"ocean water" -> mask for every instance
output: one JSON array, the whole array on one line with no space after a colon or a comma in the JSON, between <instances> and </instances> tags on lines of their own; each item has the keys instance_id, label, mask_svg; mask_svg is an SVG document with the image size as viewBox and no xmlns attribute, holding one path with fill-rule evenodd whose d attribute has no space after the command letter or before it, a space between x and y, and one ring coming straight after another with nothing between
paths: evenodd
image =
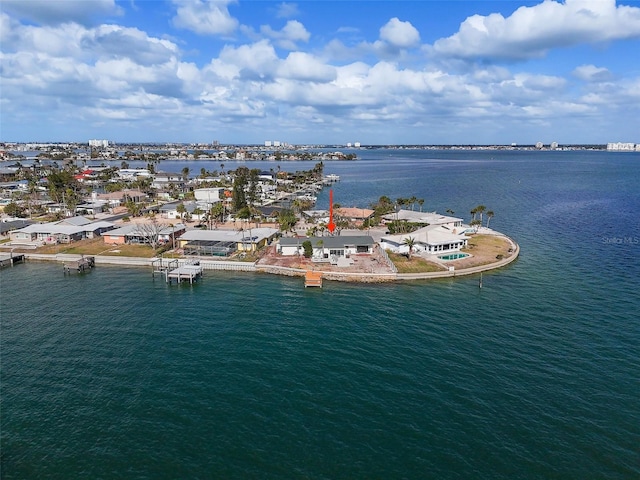
<instances>
[{"instance_id":1,"label":"ocean water","mask_svg":"<svg viewBox=\"0 0 640 480\"><path fill-rule=\"evenodd\" d=\"M326 162L324 171L342 176L334 188L334 200L345 206L366 206L380 196L425 198L425 210L450 210L469 221L469 210L481 202L496 213L490 226L513 237L521 245L521 257L507 268L484 274L482 290L476 277L379 285L360 285L326 282L323 289L304 289L302 279L243 273L210 272L196 285L166 285L147 269L100 266L85 275L63 276L60 265L31 262L0 271L1 476L7 479L217 478L318 479L390 478L487 479L640 479L640 154L593 152L481 152L364 150L356 162ZM306 169L310 164L281 162L282 169ZM329 201L327 189L318 196L320 209ZM274 168L273 163L260 162L256 168ZM206 164L191 162L192 172Z\"/></svg>"}]
</instances>

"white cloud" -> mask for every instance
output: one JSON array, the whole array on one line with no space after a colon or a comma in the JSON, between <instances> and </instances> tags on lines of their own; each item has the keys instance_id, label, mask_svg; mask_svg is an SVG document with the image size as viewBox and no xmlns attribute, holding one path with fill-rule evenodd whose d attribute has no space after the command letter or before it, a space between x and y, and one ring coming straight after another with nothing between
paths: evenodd
<instances>
[{"instance_id":1,"label":"white cloud","mask_svg":"<svg viewBox=\"0 0 640 480\"><path fill-rule=\"evenodd\" d=\"M601 67L597 67L593 65L583 65L576 67L572 73L575 77L581 80L589 82L598 82L607 81L612 79L612 74L608 69Z\"/></svg>"},{"instance_id":2,"label":"white cloud","mask_svg":"<svg viewBox=\"0 0 640 480\"><path fill-rule=\"evenodd\" d=\"M261 26L260 32L267 37L273 40L282 48L292 50L296 49L299 42L309 42L310 34L306 29L303 24L295 20L291 20L279 31L273 30L270 26L266 25Z\"/></svg>"},{"instance_id":3,"label":"white cloud","mask_svg":"<svg viewBox=\"0 0 640 480\"><path fill-rule=\"evenodd\" d=\"M122 9L116 5L115 0L10 0L2 0L2 9L19 18L26 19L42 25L58 25L64 23L73 22L88 25L94 18L109 15L122 15Z\"/></svg>"},{"instance_id":4,"label":"white cloud","mask_svg":"<svg viewBox=\"0 0 640 480\"><path fill-rule=\"evenodd\" d=\"M174 0L177 7L176 15L173 19L173 23L175 27L189 30L202 35L215 35L226 36L235 32L239 25L238 20L231 16L228 10L228 4L235 2L232 0L192 0L185 2Z\"/></svg>"},{"instance_id":5,"label":"white cloud","mask_svg":"<svg viewBox=\"0 0 640 480\"><path fill-rule=\"evenodd\" d=\"M291 21L279 32L264 26L261 34L270 36L251 43L228 42L216 56L185 63L181 48L198 48L191 45L156 37L140 29L116 25L102 25L92 28L76 23L40 26L23 24L4 12L0 16L1 35L0 72L4 132L14 132L18 121L27 126L36 121L40 129L64 119L73 128L84 128L85 122L124 122L143 142L149 131L166 136L192 134L193 118L206 119L207 129L229 128L246 133L277 127L306 132L310 142L318 124L340 136L346 128L386 134L393 130L408 135L414 128L420 131L471 132L479 125L491 131L521 127L551 128L564 122L579 126L580 118L613 117L612 111L628 118L637 117L640 100L640 79L621 79L605 67L586 64L576 67L568 78L551 74L543 75L521 67L516 73L506 66L461 62L466 68L447 69L442 65L408 61L407 51L419 46L420 36L411 24L392 17L379 31L379 38L372 43L359 41L349 48L337 40L313 47L315 53L301 49L283 53L275 46L307 43L312 36L300 22ZM523 22L512 23L512 18L473 17L478 32L505 31ZM533 27L521 30L521 41L532 38ZM548 2L550 8L569 8L554 1ZM598 14L610 12L605 1ZM198 5L211 8L199 0ZM336 61L338 55L347 60Z\"/></svg>"},{"instance_id":6,"label":"white cloud","mask_svg":"<svg viewBox=\"0 0 640 480\"><path fill-rule=\"evenodd\" d=\"M334 67L323 63L320 60L309 54L301 52L291 52L283 62L278 70L279 75L287 78L306 81L317 82L330 82L336 78L336 72Z\"/></svg>"},{"instance_id":7,"label":"white cloud","mask_svg":"<svg viewBox=\"0 0 640 480\"><path fill-rule=\"evenodd\" d=\"M290 3L284 2L277 5L276 18L290 18L299 15L299 11L297 3Z\"/></svg>"},{"instance_id":8,"label":"white cloud","mask_svg":"<svg viewBox=\"0 0 640 480\"><path fill-rule=\"evenodd\" d=\"M379 29L379 38L372 42L362 40L360 35L354 36L347 45L338 39L333 39L327 42L323 49L324 56L339 61L345 61L349 60L356 61L363 58L372 57L376 59L392 60L396 61L408 58L408 52L412 49L420 47L420 35L416 28L409 22L404 22L394 17ZM358 33L358 30L346 27L341 27L338 33Z\"/></svg>"},{"instance_id":9,"label":"white cloud","mask_svg":"<svg viewBox=\"0 0 640 480\"><path fill-rule=\"evenodd\" d=\"M397 18L393 18L380 29L380 39L397 48L410 48L419 45L420 41L420 35L416 28L409 22L405 22L401 21Z\"/></svg>"},{"instance_id":10,"label":"white cloud","mask_svg":"<svg viewBox=\"0 0 640 480\"><path fill-rule=\"evenodd\" d=\"M432 52L441 56L468 59L503 60L521 60L543 56L552 48L566 47L584 43L596 43L622 39L640 37L640 7L616 6L615 0L568 0L564 3L548 0L532 7L520 7L510 16L506 18L496 13L486 16L475 15L468 18L460 25L459 31L450 37L438 40L433 44Z\"/></svg>"},{"instance_id":11,"label":"white cloud","mask_svg":"<svg viewBox=\"0 0 640 480\"><path fill-rule=\"evenodd\" d=\"M149 36L144 32L135 28L122 27L118 25L103 25L93 28L87 28L81 25L73 23L67 23L61 25L40 27L11 24L7 29L3 29L3 47L6 52L13 51L32 51L59 57L72 57L89 62L93 59L109 57L114 58L130 58L140 64L164 63L179 55L178 47L170 41Z\"/></svg>"}]
</instances>

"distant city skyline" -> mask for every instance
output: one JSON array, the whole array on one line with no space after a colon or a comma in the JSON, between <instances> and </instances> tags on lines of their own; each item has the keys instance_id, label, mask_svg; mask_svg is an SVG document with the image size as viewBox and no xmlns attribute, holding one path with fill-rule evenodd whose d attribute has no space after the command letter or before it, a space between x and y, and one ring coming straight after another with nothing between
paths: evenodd
<instances>
[{"instance_id":1,"label":"distant city skyline","mask_svg":"<svg viewBox=\"0 0 640 480\"><path fill-rule=\"evenodd\" d=\"M274 2L270 1L2 0L0 7L0 142L85 142L93 138L118 143L207 143L264 145L266 141L295 144L360 145L552 145L602 144L640 142L640 65L640 5L637 0L495 1L331 1Z\"/></svg>"}]
</instances>

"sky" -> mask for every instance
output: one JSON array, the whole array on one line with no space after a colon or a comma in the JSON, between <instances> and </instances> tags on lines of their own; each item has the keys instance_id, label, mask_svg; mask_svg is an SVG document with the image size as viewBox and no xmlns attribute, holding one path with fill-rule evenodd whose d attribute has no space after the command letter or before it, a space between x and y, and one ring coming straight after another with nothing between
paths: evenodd
<instances>
[{"instance_id":1,"label":"sky","mask_svg":"<svg viewBox=\"0 0 640 480\"><path fill-rule=\"evenodd\" d=\"M298 144L481 144L595 144L640 141L640 0L491 1L475 0L368 1L332 0L287 2L227 0L0 0L0 142L84 142L90 139L106 139L116 143L151 142L262 144L267 140Z\"/></svg>"}]
</instances>

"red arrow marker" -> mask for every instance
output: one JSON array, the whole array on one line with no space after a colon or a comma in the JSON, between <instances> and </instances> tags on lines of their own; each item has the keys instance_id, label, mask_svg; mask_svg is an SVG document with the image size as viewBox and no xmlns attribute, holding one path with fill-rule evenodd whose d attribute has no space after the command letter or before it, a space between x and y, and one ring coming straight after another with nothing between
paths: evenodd
<instances>
[{"instance_id":1,"label":"red arrow marker","mask_svg":"<svg viewBox=\"0 0 640 480\"><path fill-rule=\"evenodd\" d=\"M334 232L336 226L333 220L333 195L332 190L330 190L329 195L329 222L327 226L328 229L330 233Z\"/></svg>"}]
</instances>

